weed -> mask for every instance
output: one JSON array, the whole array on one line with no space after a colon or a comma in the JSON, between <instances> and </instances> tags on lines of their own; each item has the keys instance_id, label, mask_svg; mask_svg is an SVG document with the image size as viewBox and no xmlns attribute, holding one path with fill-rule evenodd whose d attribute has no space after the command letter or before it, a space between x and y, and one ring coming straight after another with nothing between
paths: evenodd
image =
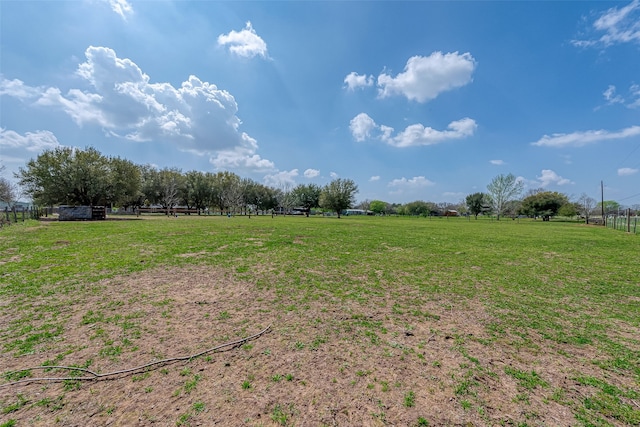
<instances>
[{"instance_id":1,"label":"weed","mask_svg":"<svg viewBox=\"0 0 640 427\"><path fill-rule=\"evenodd\" d=\"M19 370L21 371L8 372L3 375L4 377L7 381L18 381L25 378L31 377L32 375L30 370Z\"/></svg>"},{"instance_id":2,"label":"weed","mask_svg":"<svg viewBox=\"0 0 640 427\"><path fill-rule=\"evenodd\" d=\"M539 386L543 387L547 387L548 383L545 381L534 371L529 372L523 371L507 366L505 369L505 373L511 376L517 380L519 386L531 390Z\"/></svg>"},{"instance_id":3,"label":"weed","mask_svg":"<svg viewBox=\"0 0 640 427\"><path fill-rule=\"evenodd\" d=\"M177 421L176 422L176 426L185 426L189 425L189 419L193 416L189 413L185 413L181 415L180 415Z\"/></svg>"},{"instance_id":4,"label":"weed","mask_svg":"<svg viewBox=\"0 0 640 427\"><path fill-rule=\"evenodd\" d=\"M17 396L17 402L14 403L3 407L1 413L6 414L16 411L24 406L28 403L28 401L20 392Z\"/></svg>"},{"instance_id":5,"label":"weed","mask_svg":"<svg viewBox=\"0 0 640 427\"><path fill-rule=\"evenodd\" d=\"M415 393L412 391L408 391L404 396L404 406L409 408L415 406Z\"/></svg>"},{"instance_id":6,"label":"weed","mask_svg":"<svg viewBox=\"0 0 640 427\"><path fill-rule=\"evenodd\" d=\"M252 386L249 380L244 380L242 384L242 389L244 389L246 390L251 388Z\"/></svg>"},{"instance_id":7,"label":"weed","mask_svg":"<svg viewBox=\"0 0 640 427\"><path fill-rule=\"evenodd\" d=\"M133 375L131 378L133 382L141 381L151 376L151 372L147 372L149 371L136 375Z\"/></svg>"},{"instance_id":8,"label":"weed","mask_svg":"<svg viewBox=\"0 0 640 427\"><path fill-rule=\"evenodd\" d=\"M185 393L189 394L190 392L194 390L199 381L200 381L201 377L200 375L194 375L193 379L189 380L185 382L184 389Z\"/></svg>"},{"instance_id":9,"label":"weed","mask_svg":"<svg viewBox=\"0 0 640 427\"><path fill-rule=\"evenodd\" d=\"M277 403L271 411L271 419L276 423L284 426L288 425L289 422L295 411L293 403L285 406L278 404Z\"/></svg>"}]
</instances>

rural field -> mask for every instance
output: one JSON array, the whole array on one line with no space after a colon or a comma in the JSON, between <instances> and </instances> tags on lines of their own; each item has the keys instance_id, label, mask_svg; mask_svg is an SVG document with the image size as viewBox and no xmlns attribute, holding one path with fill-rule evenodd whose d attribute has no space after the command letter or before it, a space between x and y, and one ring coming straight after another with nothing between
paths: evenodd
<instances>
[{"instance_id":1,"label":"rural field","mask_svg":"<svg viewBox=\"0 0 640 427\"><path fill-rule=\"evenodd\" d=\"M88 222L29 221L0 229L0 426L386 426L640 426L640 237L609 229L568 222L366 217L335 218L182 216Z\"/></svg>"}]
</instances>

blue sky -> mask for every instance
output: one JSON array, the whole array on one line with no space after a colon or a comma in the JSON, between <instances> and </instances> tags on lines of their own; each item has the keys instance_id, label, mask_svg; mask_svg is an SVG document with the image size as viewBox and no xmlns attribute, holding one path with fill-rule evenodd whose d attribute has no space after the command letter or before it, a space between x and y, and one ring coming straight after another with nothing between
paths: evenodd
<instances>
[{"instance_id":1,"label":"blue sky","mask_svg":"<svg viewBox=\"0 0 640 427\"><path fill-rule=\"evenodd\" d=\"M543 188L576 196L585 193L599 200L601 179L605 181L605 197L627 205L640 204L640 0L620 2L574 1L389 2L343 1L311 2L137 1L133 0L1 1L0 6L0 157L7 178L41 152L58 146L94 147L106 155L123 157L136 163L214 172L228 170L273 186L303 183L325 184L335 177L353 179L359 186L358 200L458 202L472 192L483 191L495 175L512 173L524 181L526 189Z\"/></svg>"}]
</instances>

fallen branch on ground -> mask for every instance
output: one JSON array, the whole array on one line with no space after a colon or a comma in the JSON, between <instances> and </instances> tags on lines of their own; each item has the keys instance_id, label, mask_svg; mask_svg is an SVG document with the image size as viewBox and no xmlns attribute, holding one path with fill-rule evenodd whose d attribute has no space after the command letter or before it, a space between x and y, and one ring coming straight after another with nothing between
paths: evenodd
<instances>
[{"instance_id":1,"label":"fallen branch on ground","mask_svg":"<svg viewBox=\"0 0 640 427\"><path fill-rule=\"evenodd\" d=\"M216 346L192 355L179 357L167 358L132 368L105 373L97 373L91 370L85 368L69 366L40 366L21 369L9 373L14 373L42 369L63 369L71 371L81 371L92 375L91 376L79 377L51 377L29 378L4 384L0 384L0 388L5 387L33 382L44 381L62 381L75 380L84 381L95 380L108 377L136 372L157 365L186 360L194 359L208 353L220 350L227 347L230 349L235 348L251 340L258 338L269 330L271 326L269 325L263 330L255 334L248 337Z\"/></svg>"}]
</instances>

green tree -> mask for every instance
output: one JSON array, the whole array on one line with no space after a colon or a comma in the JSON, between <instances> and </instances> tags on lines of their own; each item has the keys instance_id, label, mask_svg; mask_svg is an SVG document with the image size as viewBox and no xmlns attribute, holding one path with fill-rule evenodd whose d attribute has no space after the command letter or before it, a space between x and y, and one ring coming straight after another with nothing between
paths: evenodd
<instances>
[{"instance_id":1,"label":"green tree","mask_svg":"<svg viewBox=\"0 0 640 427\"><path fill-rule=\"evenodd\" d=\"M291 195L296 205L305 209L305 213L308 218L311 209L319 206L320 202L320 195L322 191L321 187L315 184L300 184L292 190Z\"/></svg>"},{"instance_id":2,"label":"green tree","mask_svg":"<svg viewBox=\"0 0 640 427\"><path fill-rule=\"evenodd\" d=\"M207 175L200 171L193 170L186 173L184 177L184 182L185 190L183 194L185 197L184 204L189 208L194 208L198 210L198 214L208 206L211 200L211 196L212 188L211 181Z\"/></svg>"},{"instance_id":3,"label":"green tree","mask_svg":"<svg viewBox=\"0 0 640 427\"><path fill-rule=\"evenodd\" d=\"M417 200L403 205L402 213L403 215L420 216L427 216L435 214L436 216L440 211L437 205L431 202L426 202L421 200Z\"/></svg>"},{"instance_id":4,"label":"green tree","mask_svg":"<svg viewBox=\"0 0 640 427\"><path fill-rule=\"evenodd\" d=\"M569 202L562 205L558 211L558 215L565 217L574 217L578 215L579 207L578 203L573 203Z\"/></svg>"},{"instance_id":5,"label":"green tree","mask_svg":"<svg viewBox=\"0 0 640 427\"><path fill-rule=\"evenodd\" d=\"M388 203L385 202L380 200L374 200L370 202L370 210L379 215L382 214L386 213L388 209Z\"/></svg>"},{"instance_id":6,"label":"green tree","mask_svg":"<svg viewBox=\"0 0 640 427\"><path fill-rule=\"evenodd\" d=\"M355 203L355 196L359 189L353 180L339 178L332 181L323 188L320 196L319 203L320 207L337 213L339 219L342 211L349 208Z\"/></svg>"},{"instance_id":7,"label":"green tree","mask_svg":"<svg viewBox=\"0 0 640 427\"><path fill-rule=\"evenodd\" d=\"M547 217L551 217L557 215L560 208L564 205L569 203L568 197L562 193L547 191L542 191L528 196L523 199L519 212L525 215L536 217L538 216Z\"/></svg>"},{"instance_id":8,"label":"green tree","mask_svg":"<svg viewBox=\"0 0 640 427\"><path fill-rule=\"evenodd\" d=\"M606 200L603 202L598 202L597 206L596 207L598 212L601 212L602 208L603 205L604 207L604 211L605 215L611 215L618 214L619 209L620 211L621 206L618 202L611 200Z\"/></svg>"},{"instance_id":9,"label":"green tree","mask_svg":"<svg viewBox=\"0 0 640 427\"><path fill-rule=\"evenodd\" d=\"M465 200L468 211L474 216L476 220L478 215L483 212L484 205L486 204L486 196L483 192L479 192L468 195Z\"/></svg>"},{"instance_id":10,"label":"green tree","mask_svg":"<svg viewBox=\"0 0 640 427\"><path fill-rule=\"evenodd\" d=\"M112 204L126 208L130 206L139 206L141 203L141 187L142 183L141 178L141 170L139 166L128 160L118 157L110 159L109 166L110 171L109 180L108 199Z\"/></svg>"},{"instance_id":11,"label":"green tree","mask_svg":"<svg viewBox=\"0 0 640 427\"><path fill-rule=\"evenodd\" d=\"M242 197L241 178L234 173L226 171L216 173L213 177L213 190L212 195L213 205L219 208L221 213L225 212L229 213L234 209L242 205Z\"/></svg>"},{"instance_id":12,"label":"green tree","mask_svg":"<svg viewBox=\"0 0 640 427\"><path fill-rule=\"evenodd\" d=\"M505 212L506 208L510 207L509 203L518 197L524 188L524 183L520 181L512 174L505 175L501 174L494 178L487 187L488 193L493 210L497 214L497 218L499 221L501 215Z\"/></svg>"},{"instance_id":13,"label":"green tree","mask_svg":"<svg viewBox=\"0 0 640 427\"><path fill-rule=\"evenodd\" d=\"M29 160L24 168L20 168L16 176L27 194L38 204L47 205L67 204L74 205L106 205L110 203L117 203L119 197L125 194L114 188L118 182L127 181L126 177L119 177L120 169L124 162L120 159L115 160L105 157L94 148L90 147L83 150L69 147L58 147L51 150L46 150L35 159Z\"/></svg>"}]
</instances>

